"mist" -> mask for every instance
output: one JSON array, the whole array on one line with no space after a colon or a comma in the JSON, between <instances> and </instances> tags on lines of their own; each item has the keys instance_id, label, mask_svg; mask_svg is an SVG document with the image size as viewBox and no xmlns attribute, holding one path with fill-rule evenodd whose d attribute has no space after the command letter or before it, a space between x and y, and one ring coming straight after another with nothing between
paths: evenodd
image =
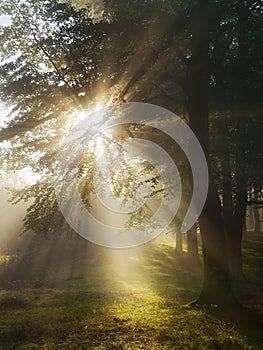
<instances>
[{"instance_id":1,"label":"mist","mask_svg":"<svg viewBox=\"0 0 263 350\"><path fill-rule=\"evenodd\" d=\"M22 202L14 205L9 202L10 198L10 195L6 189L0 187L0 211L1 215L0 228L0 245L5 245L16 236L17 236L21 233L23 225L22 221L24 216L25 216L26 210L28 203L24 203Z\"/></svg>"}]
</instances>

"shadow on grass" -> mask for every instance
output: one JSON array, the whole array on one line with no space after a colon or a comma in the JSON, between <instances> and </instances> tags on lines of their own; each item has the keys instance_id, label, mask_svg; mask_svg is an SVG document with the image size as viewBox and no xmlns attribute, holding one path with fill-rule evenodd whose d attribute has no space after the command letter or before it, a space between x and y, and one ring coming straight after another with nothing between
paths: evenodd
<instances>
[{"instance_id":1,"label":"shadow on grass","mask_svg":"<svg viewBox=\"0 0 263 350\"><path fill-rule=\"evenodd\" d=\"M107 349L189 349L261 349L263 324L261 315L251 310L225 310L211 309L193 310L185 305L197 297L202 284L202 267L200 263L193 261L185 254L177 255L173 247L166 243L156 241L139 248L119 251L105 249L90 244L80 238L70 242L52 240L44 244L39 238L26 245L24 257L15 259L6 265L14 279L26 280L31 289L21 288L15 291L3 292L0 320L0 336L4 349ZM260 247L248 244L246 265L258 263ZM32 289L40 275L41 288ZM21 303L12 303L12 293ZM2 274L9 276L2 267ZM249 347L252 343L257 345Z\"/></svg>"},{"instance_id":2,"label":"shadow on grass","mask_svg":"<svg viewBox=\"0 0 263 350\"><path fill-rule=\"evenodd\" d=\"M188 260L186 254L177 256L172 245L155 242L137 248L124 250L109 250L92 244L77 236L70 241L59 237L51 237L50 241L34 236L29 236L12 247L9 252L9 259L0 265L0 288L11 290L18 290L22 288L38 288L81 289L104 292L141 292L145 290L152 290L164 297L174 297L178 302L187 303L197 296L202 282L202 268L200 263Z\"/></svg>"},{"instance_id":3,"label":"shadow on grass","mask_svg":"<svg viewBox=\"0 0 263 350\"><path fill-rule=\"evenodd\" d=\"M197 297L202 285L203 276L202 265L199 260L191 260L187 253L177 254L176 251L171 246L165 245L159 245L157 246L152 246L147 253L143 255L142 264L142 273L143 277L148 283L151 289L157 292L161 297L172 297L177 299L181 303L188 303L192 300Z\"/></svg>"},{"instance_id":4,"label":"shadow on grass","mask_svg":"<svg viewBox=\"0 0 263 350\"><path fill-rule=\"evenodd\" d=\"M222 309L207 307L203 307L203 310L210 315L216 318L216 319L224 322L237 331L244 337L248 339L249 343L254 345L261 349L263 348L263 317L262 313L254 308L249 308L245 306L241 305L238 307L231 307Z\"/></svg>"},{"instance_id":5,"label":"shadow on grass","mask_svg":"<svg viewBox=\"0 0 263 350\"><path fill-rule=\"evenodd\" d=\"M261 237L251 235L250 239L243 240L243 245L242 249L244 265L244 272L248 280L253 283L257 285L263 289L263 278L258 278L262 276L263 270L263 232Z\"/></svg>"}]
</instances>

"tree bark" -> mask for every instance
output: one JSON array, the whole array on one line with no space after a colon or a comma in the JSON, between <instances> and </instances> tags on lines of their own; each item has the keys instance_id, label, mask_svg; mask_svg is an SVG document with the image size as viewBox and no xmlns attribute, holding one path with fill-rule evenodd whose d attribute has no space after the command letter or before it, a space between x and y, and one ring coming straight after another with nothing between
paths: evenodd
<instances>
[{"instance_id":1,"label":"tree bark","mask_svg":"<svg viewBox=\"0 0 263 350\"><path fill-rule=\"evenodd\" d=\"M231 174L230 155L231 150L229 144L229 135L227 121L225 118L223 128L223 135L225 136L222 143L222 166L223 172L222 176L223 188L222 187L223 193L223 217L224 225L226 233L231 232L232 228L233 218L233 194Z\"/></svg>"},{"instance_id":2,"label":"tree bark","mask_svg":"<svg viewBox=\"0 0 263 350\"><path fill-rule=\"evenodd\" d=\"M236 200L233 217L232 224L228 233L229 259L230 271L233 278L242 279L244 278L243 272L242 255L242 244L243 228L246 214L247 198L247 193L245 171L245 158L246 154L245 150L246 128L243 114L237 115L236 126L237 131L236 136L236 150L235 159L236 167L235 171L236 185ZM246 87L244 82L248 73L248 64L246 56L245 24L247 17L246 9L244 1L239 1L237 10L238 12L238 21L237 25L238 33L238 52L237 63L239 71L238 83L240 89L237 100L239 107L243 105L246 99Z\"/></svg>"},{"instance_id":3,"label":"tree bark","mask_svg":"<svg viewBox=\"0 0 263 350\"><path fill-rule=\"evenodd\" d=\"M235 279L244 279L243 269L242 254L242 245L243 229L246 215L247 199L247 195L245 173L245 154L244 143L245 135L244 124L239 116L237 123L236 159L236 201L231 225L228 231L228 248L229 264L231 276Z\"/></svg>"},{"instance_id":4,"label":"tree bark","mask_svg":"<svg viewBox=\"0 0 263 350\"><path fill-rule=\"evenodd\" d=\"M243 237L246 238L247 238L247 210L246 208L245 220L244 218L243 233Z\"/></svg>"},{"instance_id":5,"label":"tree bark","mask_svg":"<svg viewBox=\"0 0 263 350\"><path fill-rule=\"evenodd\" d=\"M230 283L224 228L221 210L221 206L214 182L211 169L211 161L209 151L209 123L208 100L209 72L209 56L208 52L209 46L209 27L205 19L201 14L204 10L204 6L207 5L206 1L199 1L200 19L196 25L192 38L192 55L190 63L189 76L189 86L187 91L188 103L189 123L191 128L198 138L206 156L210 176L207 199L199 219L200 230L202 239L204 267L204 282L202 290L196 304L214 304L224 308L237 303L232 291Z\"/></svg>"},{"instance_id":6,"label":"tree bark","mask_svg":"<svg viewBox=\"0 0 263 350\"><path fill-rule=\"evenodd\" d=\"M197 224L195 224L187 233L187 247L188 251L187 252L189 257L191 261L195 261L199 260L198 252L198 248L197 229Z\"/></svg>"},{"instance_id":7,"label":"tree bark","mask_svg":"<svg viewBox=\"0 0 263 350\"><path fill-rule=\"evenodd\" d=\"M176 253L178 254L182 254L182 234L179 229L176 232Z\"/></svg>"},{"instance_id":8,"label":"tree bark","mask_svg":"<svg viewBox=\"0 0 263 350\"><path fill-rule=\"evenodd\" d=\"M246 182L244 177L245 169L244 159L245 155L244 145L245 133L244 126L241 120L237 119L237 129L235 149L235 162L236 194L235 205L233 201L233 186L231 178L230 153L230 148L228 142L228 131L227 124L224 125L224 135L226 136L223 143L223 155L222 159L223 177L223 218L226 235L227 249L230 273L233 278L243 279L242 254L242 245L243 229L245 221L246 211Z\"/></svg>"},{"instance_id":9,"label":"tree bark","mask_svg":"<svg viewBox=\"0 0 263 350\"><path fill-rule=\"evenodd\" d=\"M255 204L253 207L254 224L254 233L260 233L260 223L259 208L255 207L257 206Z\"/></svg>"},{"instance_id":10,"label":"tree bark","mask_svg":"<svg viewBox=\"0 0 263 350\"><path fill-rule=\"evenodd\" d=\"M223 221L221 213L221 206L212 175L208 143L208 96L207 92L208 80L203 76L190 80L194 83L188 97L188 105L190 126L198 138L203 149L206 155L210 175L208 195L206 202L199 220L203 248L204 270L204 284L199 298L197 302L201 304L215 304L223 306L233 302L234 298L231 290L227 260L225 236Z\"/></svg>"}]
</instances>

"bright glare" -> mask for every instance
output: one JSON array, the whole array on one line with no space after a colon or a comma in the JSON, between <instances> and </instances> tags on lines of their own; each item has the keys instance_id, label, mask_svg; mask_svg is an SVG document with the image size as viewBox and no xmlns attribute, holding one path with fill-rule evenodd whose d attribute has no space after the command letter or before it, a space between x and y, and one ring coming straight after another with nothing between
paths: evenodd
<instances>
[{"instance_id":1,"label":"bright glare","mask_svg":"<svg viewBox=\"0 0 263 350\"><path fill-rule=\"evenodd\" d=\"M13 189L22 189L23 187L32 185L36 183L40 178L37 174L33 173L29 167L25 167L24 169L18 170L14 172L2 172L0 173L1 179L1 183L2 187L9 187Z\"/></svg>"},{"instance_id":2,"label":"bright glare","mask_svg":"<svg viewBox=\"0 0 263 350\"><path fill-rule=\"evenodd\" d=\"M7 108L2 104L0 102L0 128L3 127L4 127L5 122L9 121L8 120L7 115L8 117L8 114L12 111L13 107L11 106L8 108Z\"/></svg>"},{"instance_id":3,"label":"bright glare","mask_svg":"<svg viewBox=\"0 0 263 350\"><path fill-rule=\"evenodd\" d=\"M97 103L92 112L95 112L105 107L104 106L102 103L98 103L98 105Z\"/></svg>"},{"instance_id":4,"label":"bright glare","mask_svg":"<svg viewBox=\"0 0 263 350\"><path fill-rule=\"evenodd\" d=\"M95 148L96 158L99 159L101 157L105 150L104 141L103 135L99 135L101 136L96 137L95 142Z\"/></svg>"},{"instance_id":5,"label":"bright glare","mask_svg":"<svg viewBox=\"0 0 263 350\"><path fill-rule=\"evenodd\" d=\"M94 116L94 113L100 111L98 110L102 110L106 105L103 103L98 103L94 106L90 107L85 111L74 111L71 115L72 120L74 124L75 125L76 125L81 121L86 118L87 118L87 123L90 124L91 128L93 126L102 119L100 115L101 114L98 114Z\"/></svg>"}]
</instances>

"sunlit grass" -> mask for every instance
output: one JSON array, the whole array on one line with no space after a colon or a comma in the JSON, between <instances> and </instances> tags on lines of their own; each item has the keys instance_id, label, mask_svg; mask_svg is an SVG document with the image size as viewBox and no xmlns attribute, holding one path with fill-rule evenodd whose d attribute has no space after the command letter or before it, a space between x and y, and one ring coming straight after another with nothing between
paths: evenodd
<instances>
[{"instance_id":1,"label":"sunlit grass","mask_svg":"<svg viewBox=\"0 0 263 350\"><path fill-rule=\"evenodd\" d=\"M15 308L1 308L1 319L0 336L2 345L1 349L83 349L190 349L256 349L256 347L249 346L247 340L231 327L223 322L215 319L202 311L193 310L185 306L178 305L173 298L163 298L154 293L149 292L145 293L113 294L104 294L81 291L27 290L16 294L16 297L26 302ZM4 299L11 296L1 292L0 309Z\"/></svg>"},{"instance_id":2,"label":"sunlit grass","mask_svg":"<svg viewBox=\"0 0 263 350\"><path fill-rule=\"evenodd\" d=\"M17 291L15 283L12 291L2 290L0 294L0 349L48 349L60 350L77 349L183 349L212 349L261 349L252 344L231 325L219 320L202 310L193 310L188 305L199 293L202 281L201 267L199 272L179 259L175 253L173 237L164 236L151 243L135 249L117 250L110 250L91 245L87 246L87 254L83 254L83 240L67 245L54 241L44 247L43 240L30 242L31 263L24 259L25 269L35 269L29 276L34 278L48 266L42 281L42 288L21 288ZM256 257L257 245L248 242L246 253L246 263L257 265L258 261ZM15 266L9 261L2 264L14 270ZM53 253L49 250L54 246ZM42 250L37 249L42 245ZM256 333L253 337L260 336ZM261 249L260 244L258 255Z\"/></svg>"}]
</instances>

